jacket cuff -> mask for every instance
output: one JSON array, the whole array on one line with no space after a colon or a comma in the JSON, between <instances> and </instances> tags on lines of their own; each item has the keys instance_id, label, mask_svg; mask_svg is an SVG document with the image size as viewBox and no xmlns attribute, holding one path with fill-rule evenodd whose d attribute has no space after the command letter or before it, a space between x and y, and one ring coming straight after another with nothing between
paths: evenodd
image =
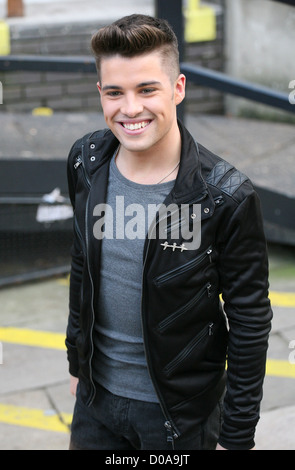
<instances>
[{"instance_id":1,"label":"jacket cuff","mask_svg":"<svg viewBox=\"0 0 295 470\"><path fill-rule=\"evenodd\" d=\"M78 377L79 373L79 364L77 348L73 346L66 340L65 342L67 350L67 357L69 364L69 374L75 377Z\"/></svg>"},{"instance_id":2,"label":"jacket cuff","mask_svg":"<svg viewBox=\"0 0 295 470\"><path fill-rule=\"evenodd\" d=\"M252 450L255 446L254 435L255 437L255 429L245 429L237 428L228 424L224 423L221 432L218 442L223 448L230 450Z\"/></svg>"}]
</instances>

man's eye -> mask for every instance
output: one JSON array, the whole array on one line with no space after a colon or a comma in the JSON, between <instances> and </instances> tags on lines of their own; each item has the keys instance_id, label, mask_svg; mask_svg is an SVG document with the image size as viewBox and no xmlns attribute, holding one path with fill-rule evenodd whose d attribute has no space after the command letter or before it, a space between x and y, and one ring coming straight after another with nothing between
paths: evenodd
<instances>
[{"instance_id":1,"label":"man's eye","mask_svg":"<svg viewBox=\"0 0 295 470\"><path fill-rule=\"evenodd\" d=\"M149 94L154 92L156 90L153 88L145 88L141 90L141 93L145 94Z\"/></svg>"},{"instance_id":2,"label":"man's eye","mask_svg":"<svg viewBox=\"0 0 295 470\"><path fill-rule=\"evenodd\" d=\"M108 93L107 91L107 96L114 97L120 96L121 92L117 91L109 91Z\"/></svg>"}]
</instances>

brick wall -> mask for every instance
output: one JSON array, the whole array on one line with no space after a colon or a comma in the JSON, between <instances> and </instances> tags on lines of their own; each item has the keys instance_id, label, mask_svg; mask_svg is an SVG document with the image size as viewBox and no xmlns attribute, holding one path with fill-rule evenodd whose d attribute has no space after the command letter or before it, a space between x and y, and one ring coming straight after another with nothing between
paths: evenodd
<instances>
[{"instance_id":1,"label":"brick wall","mask_svg":"<svg viewBox=\"0 0 295 470\"><path fill-rule=\"evenodd\" d=\"M224 16L223 9L219 9L217 16L217 36L215 41L204 42L187 44L185 50L185 60L186 62L214 70L222 72L224 63ZM224 114L224 95L221 93L215 90L191 84L188 84L186 95L186 111L193 113L201 113ZM220 3L215 0L214 3Z\"/></svg>"},{"instance_id":2,"label":"brick wall","mask_svg":"<svg viewBox=\"0 0 295 470\"><path fill-rule=\"evenodd\" d=\"M3 85L3 103L0 107L0 111L21 112L31 112L35 107L46 106L51 108L55 111L92 111L101 110L98 92L96 86L96 76L92 74L72 73L23 72L15 73L0 73L0 80ZM19 27L11 26L11 54L62 55L91 55L90 46L90 39L95 30L104 25L92 24L66 24L53 26ZM216 70L223 70L223 14L220 10L217 16L218 33L216 41L191 44L187 44L185 49L186 61ZM209 89L188 84L186 106L188 111L194 113L224 113L223 96L219 93Z\"/></svg>"}]
</instances>

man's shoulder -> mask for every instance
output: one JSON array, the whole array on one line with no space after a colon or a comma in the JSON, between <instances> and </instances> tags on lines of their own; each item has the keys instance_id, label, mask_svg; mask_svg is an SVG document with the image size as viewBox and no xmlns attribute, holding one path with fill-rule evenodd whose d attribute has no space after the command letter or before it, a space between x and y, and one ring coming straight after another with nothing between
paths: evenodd
<instances>
[{"instance_id":1,"label":"man's shoulder","mask_svg":"<svg viewBox=\"0 0 295 470\"><path fill-rule=\"evenodd\" d=\"M229 197L237 202L241 202L247 196L254 191L253 185L248 176L235 167L234 165L212 152L202 145L198 143L199 154L202 173L207 185L211 187L214 192L218 192L227 197Z\"/></svg>"}]
</instances>

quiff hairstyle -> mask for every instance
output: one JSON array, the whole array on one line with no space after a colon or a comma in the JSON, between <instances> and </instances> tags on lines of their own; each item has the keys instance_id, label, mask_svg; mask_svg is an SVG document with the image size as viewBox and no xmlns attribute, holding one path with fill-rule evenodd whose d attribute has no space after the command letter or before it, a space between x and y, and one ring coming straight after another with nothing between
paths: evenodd
<instances>
[{"instance_id":1,"label":"quiff hairstyle","mask_svg":"<svg viewBox=\"0 0 295 470\"><path fill-rule=\"evenodd\" d=\"M104 58L109 58L118 54L124 57L130 58L159 50L163 59L163 65L167 67L172 80L176 80L180 72L178 43L176 35L166 20L156 18L146 15L132 14L134 15L126 16L103 28L93 35L91 42L92 49L95 57L98 76L101 80L101 60Z\"/></svg>"}]
</instances>

